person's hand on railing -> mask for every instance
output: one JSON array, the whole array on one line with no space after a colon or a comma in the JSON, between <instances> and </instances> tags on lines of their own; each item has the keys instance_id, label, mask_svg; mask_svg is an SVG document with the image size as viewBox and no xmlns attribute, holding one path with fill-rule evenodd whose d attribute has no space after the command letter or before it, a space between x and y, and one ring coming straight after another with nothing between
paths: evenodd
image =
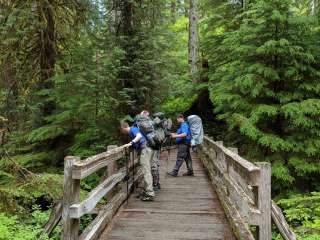
<instances>
[{"instance_id":1,"label":"person's hand on railing","mask_svg":"<svg viewBox=\"0 0 320 240\"><path fill-rule=\"evenodd\" d=\"M132 146L133 143L131 142L129 143L128 143L123 146L124 148L128 148Z\"/></svg>"}]
</instances>

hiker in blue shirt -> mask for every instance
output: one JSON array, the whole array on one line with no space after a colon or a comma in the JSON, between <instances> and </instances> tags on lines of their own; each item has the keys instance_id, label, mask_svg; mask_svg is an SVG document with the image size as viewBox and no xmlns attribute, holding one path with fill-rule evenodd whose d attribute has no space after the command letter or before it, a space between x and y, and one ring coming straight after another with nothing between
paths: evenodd
<instances>
[{"instance_id":1,"label":"hiker in blue shirt","mask_svg":"<svg viewBox=\"0 0 320 240\"><path fill-rule=\"evenodd\" d=\"M147 143L145 138L140 132L139 128L132 126L131 128L128 123L124 122L122 122L120 127L122 133L129 134L130 138L131 138L131 142L123 146L127 147L131 147L131 146L136 150L138 151L139 159L141 166L142 171L144 180L144 191L142 195L141 196L141 200L144 201L153 201L154 199L155 194L153 188L153 182L151 172L151 166L150 166L152 158L152 149L147 146Z\"/></svg>"},{"instance_id":2,"label":"hiker in blue shirt","mask_svg":"<svg viewBox=\"0 0 320 240\"><path fill-rule=\"evenodd\" d=\"M190 152L191 139L191 135L189 126L184 117L183 114L179 114L177 118L178 123L180 123L180 127L177 131L176 133L171 133L171 137L175 139L178 145L178 150L176 163L174 169L170 172L168 172L168 175L175 177L177 177L180 168L184 161L185 163L186 161L187 168L187 172L182 175L187 176L192 176L194 175L192 165L192 160Z\"/></svg>"}]
</instances>

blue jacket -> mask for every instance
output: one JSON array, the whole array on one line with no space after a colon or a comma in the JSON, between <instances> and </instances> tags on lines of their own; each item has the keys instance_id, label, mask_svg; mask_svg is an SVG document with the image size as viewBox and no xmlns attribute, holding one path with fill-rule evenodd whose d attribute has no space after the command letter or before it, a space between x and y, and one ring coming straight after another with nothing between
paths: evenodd
<instances>
[{"instance_id":1,"label":"blue jacket","mask_svg":"<svg viewBox=\"0 0 320 240\"><path fill-rule=\"evenodd\" d=\"M191 135L189 126L187 122L182 122L184 123L181 123L180 127L177 131L176 133L179 134L185 133L186 135L186 137L184 138L176 138L176 142L179 143L185 143L190 144L191 139Z\"/></svg>"},{"instance_id":2,"label":"blue jacket","mask_svg":"<svg viewBox=\"0 0 320 240\"><path fill-rule=\"evenodd\" d=\"M143 148L144 147L145 147L146 140L142 133L140 131L137 127L131 127L129 133L129 135L132 141L135 138L139 132L142 136L142 137L139 142L133 143L132 147L137 150L139 150Z\"/></svg>"}]
</instances>

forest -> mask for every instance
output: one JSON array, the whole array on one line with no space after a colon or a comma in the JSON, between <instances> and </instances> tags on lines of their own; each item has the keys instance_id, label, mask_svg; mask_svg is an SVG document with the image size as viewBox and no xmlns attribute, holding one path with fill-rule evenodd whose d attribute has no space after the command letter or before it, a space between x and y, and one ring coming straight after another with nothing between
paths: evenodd
<instances>
[{"instance_id":1,"label":"forest","mask_svg":"<svg viewBox=\"0 0 320 240\"><path fill-rule=\"evenodd\" d=\"M62 197L64 157L68 155L87 157L106 150L107 145L125 143L125 139L119 135L119 120L130 118L145 108L152 112L161 111L174 118L176 113L197 114L203 118L206 133L216 140L223 140L227 145L239 148L240 155L253 162L266 161L272 163L272 198L282 208L287 220L299 239L310 240L320 240L320 22L320 3L315 0L111 0L0 0L0 240L27 240L38 239L49 216L52 204ZM90 190L97 180L94 175L82 183L82 189ZM42 239L60 239L61 225L49 236L42 236ZM283 239L275 229L272 237L276 240Z\"/></svg>"}]
</instances>

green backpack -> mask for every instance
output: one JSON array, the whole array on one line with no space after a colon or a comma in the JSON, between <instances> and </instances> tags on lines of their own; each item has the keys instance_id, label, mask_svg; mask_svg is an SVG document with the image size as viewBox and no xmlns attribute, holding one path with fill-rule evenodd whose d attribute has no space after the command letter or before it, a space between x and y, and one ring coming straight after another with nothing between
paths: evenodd
<instances>
[{"instance_id":1,"label":"green backpack","mask_svg":"<svg viewBox=\"0 0 320 240\"><path fill-rule=\"evenodd\" d=\"M153 118L154 126L157 138L160 145L162 146L167 142L170 137L171 130L172 126L172 120L165 117L165 114L161 112L159 112L154 114L153 113Z\"/></svg>"}]
</instances>

